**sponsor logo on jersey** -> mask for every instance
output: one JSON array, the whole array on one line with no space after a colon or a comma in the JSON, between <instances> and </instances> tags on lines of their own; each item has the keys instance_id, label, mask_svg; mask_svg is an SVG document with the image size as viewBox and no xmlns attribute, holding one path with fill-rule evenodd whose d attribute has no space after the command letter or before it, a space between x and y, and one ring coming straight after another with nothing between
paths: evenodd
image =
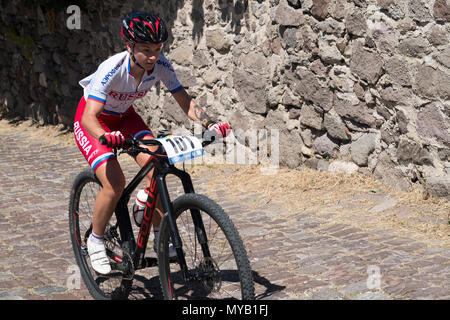
<instances>
[{"instance_id":1,"label":"sponsor logo on jersey","mask_svg":"<svg viewBox=\"0 0 450 320\"><path fill-rule=\"evenodd\" d=\"M163 66L164 67L168 69L173 72L174 72L174 70L171 66L170 63L163 61L159 60L158 59L156 63Z\"/></svg>"},{"instance_id":2,"label":"sponsor logo on jersey","mask_svg":"<svg viewBox=\"0 0 450 320\"><path fill-rule=\"evenodd\" d=\"M121 63L120 63L117 65L107 74L106 75L103 79L101 83L102 85L106 85L110 79L116 72L120 67L121 65Z\"/></svg>"}]
</instances>

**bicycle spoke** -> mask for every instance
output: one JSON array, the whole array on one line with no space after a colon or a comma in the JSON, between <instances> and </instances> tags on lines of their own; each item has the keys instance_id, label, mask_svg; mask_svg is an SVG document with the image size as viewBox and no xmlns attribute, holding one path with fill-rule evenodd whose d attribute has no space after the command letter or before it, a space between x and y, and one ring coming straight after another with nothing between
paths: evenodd
<instances>
[{"instance_id":1,"label":"bicycle spoke","mask_svg":"<svg viewBox=\"0 0 450 320\"><path fill-rule=\"evenodd\" d=\"M131 282L125 279L123 266L116 266L120 268L107 275L99 275L93 270L87 250L86 245L87 238L92 230L92 217L97 194L101 191L101 186L96 179L92 176L92 172L85 171L79 177L80 181L73 193L73 200L71 200L70 218L72 227L76 236L72 238L73 243L77 245L74 248L78 261L80 269L82 269L82 275L88 288L92 295L98 299L108 299L126 296L131 286ZM116 223L114 216L107 226L105 232L105 246L114 270L115 264L114 258L117 257L124 259L124 253L121 248L118 233L113 229ZM126 260L131 261L131 257ZM80 238L78 240L78 233Z\"/></svg>"},{"instance_id":2,"label":"bicycle spoke","mask_svg":"<svg viewBox=\"0 0 450 320\"><path fill-rule=\"evenodd\" d=\"M100 190L100 186L98 184L90 183L86 185L87 187L80 196L80 200L79 205L80 205L79 212L79 216L80 230L86 230L90 229L92 219L92 215L95 201L96 195ZM84 237L84 231L82 235ZM83 220L80 219L83 218Z\"/></svg>"}]
</instances>

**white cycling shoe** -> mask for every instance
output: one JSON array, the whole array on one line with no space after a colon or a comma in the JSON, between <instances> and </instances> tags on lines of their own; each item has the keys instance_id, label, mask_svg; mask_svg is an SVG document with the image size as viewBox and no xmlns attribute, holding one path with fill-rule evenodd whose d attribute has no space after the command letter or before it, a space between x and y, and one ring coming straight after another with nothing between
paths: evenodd
<instances>
[{"instance_id":1,"label":"white cycling shoe","mask_svg":"<svg viewBox=\"0 0 450 320\"><path fill-rule=\"evenodd\" d=\"M89 236L87 243L88 252L90 259L92 267L97 273L105 275L111 273L111 268L104 244L94 243Z\"/></svg>"}]
</instances>

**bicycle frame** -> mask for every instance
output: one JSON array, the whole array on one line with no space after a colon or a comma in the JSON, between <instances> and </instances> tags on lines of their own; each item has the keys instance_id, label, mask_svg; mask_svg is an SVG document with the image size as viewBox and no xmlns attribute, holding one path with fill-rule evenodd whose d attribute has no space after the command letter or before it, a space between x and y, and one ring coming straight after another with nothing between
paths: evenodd
<instances>
[{"instance_id":1,"label":"bicycle frame","mask_svg":"<svg viewBox=\"0 0 450 320\"><path fill-rule=\"evenodd\" d=\"M169 164L167 160L161 157L156 157L152 155L149 160L126 187L116 207L115 213L120 230L120 234L122 241L122 249L128 251L132 258L135 270L157 265L157 259L153 258L144 258L151 228L151 220L154 213L158 195L159 195L164 212L164 217L168 219L168 223L170 230L171 238L177 254L179 264L186 280L190 280L187 267L182 248L182 244L176 224L171 201L166 182L167 175L172 174L176 176L181 180L185 193L194 193L194 189L190 175L187 172L180 170L174 166ZM131 194L152 169L154 170L149 189L148 197L142 221L137 240L135 239L127 205L130 199ZM211 257L207 243L207 239L205 230L199 210L191 209L191 215L194 223L195 231L205 257Z\"/></svg>"}]
</instances>

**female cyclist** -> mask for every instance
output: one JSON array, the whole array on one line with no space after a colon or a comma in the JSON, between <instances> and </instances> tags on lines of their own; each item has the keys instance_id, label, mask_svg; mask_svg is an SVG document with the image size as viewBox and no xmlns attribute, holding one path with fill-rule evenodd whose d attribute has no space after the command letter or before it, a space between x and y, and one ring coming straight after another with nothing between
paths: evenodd
<instances>
[{"instance_id":1,"label":"female cyclist","mask_svg":"<svg viewBox=\"0 0 450 320\"><path fill-rule=\"evenodd\" d=\"M84 94L79 103L74 120L74 131L76 143L103 186L96 199L93 211L92 232L87 242L88 251L93 269L100 274L108 274L111 270L103 242L103 237L106 227L125 186L125 177L112 149L123 146L124 136L131 134L138 139L153 139L154 135L143 120L135 111L132 105L135 100L143 97L157 81L162 81L167 89L190 119L200 122L207 130L215 130L217 134L226 137L231 127L226 123L214 123L187 93L178 80L175 72L170 63L161 53L163 43L168 39L168 31L162 18L157 15L143 12L134 12L127 15L122 21L121 36L126 42L126 50L111 57L100 64L96 72L81 80L80 84L84 89ZM152 222L155 234L155 241L157 240L161 215L161 205L157 200L157 214L153 215ZM134 158L140 167L145 165L150 156L142 153ZM147 187L149 188L152 174L152 170L146 178ZM99 140L102 136L106 139L107 145L100 144ZM156 151L156 147L147 147L152 151Z\"/></svg>"}]
</instances>

